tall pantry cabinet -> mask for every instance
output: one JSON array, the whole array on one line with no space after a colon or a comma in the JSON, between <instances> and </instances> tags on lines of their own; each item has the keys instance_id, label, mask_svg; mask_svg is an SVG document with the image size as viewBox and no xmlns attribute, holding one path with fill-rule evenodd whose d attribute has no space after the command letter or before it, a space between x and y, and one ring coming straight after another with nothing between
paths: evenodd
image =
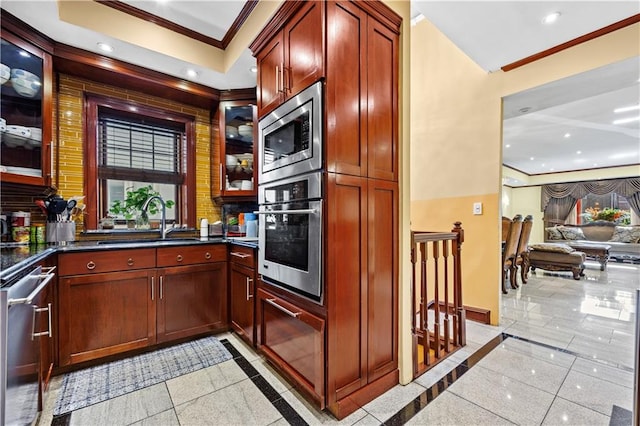
<instances>
[{"instance_id":1,"label":"tall pantry cabinet","mask_svg":"<svg viewBox=\"0 0 640 426\"><path fill-rule=\"evenodd\" d=\"M281 40L293 23L299 21L302 11L322 7L321 13L306 22L309 30L316 31L313 40L321 33L323 43L289 43L287 57L317 58L319 48L323 59L322 76L325 80L325 201L324 321L324 353L325 383L315 389L324 389L324 395L310 395L340 420L398 383L398 90L400 17L379 1L304 1L286 3L251 46L258 61L259 118L278 105L260 103L262 76L276 84L275 63L263 68L267 57L273 54L274 40ZM293 87L289 79L296 71L284 66L284 88ZM294 96L297 92L290 91L285 96Z\"/></svg>"}]
</instances>

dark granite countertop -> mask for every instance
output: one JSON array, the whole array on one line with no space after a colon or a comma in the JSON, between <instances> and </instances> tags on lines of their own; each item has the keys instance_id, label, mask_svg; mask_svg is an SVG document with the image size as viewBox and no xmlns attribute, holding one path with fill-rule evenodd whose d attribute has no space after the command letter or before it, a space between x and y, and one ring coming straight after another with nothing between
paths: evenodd
<instances>
[{"instance_id":1,"label":"dark granite countertop","mask_svg":"<svg viewBox=\"0 0 640 426\"><path fill-rule=\"evenodd\" d=\"M242 238L226 239L220 237L202 238L187 238L147 239L135 239L83 241L68 243L40 245L30 245L7 243L0 244L0 287L11 283L34 265L57 253L62 253L79 251L102 250L125 249L147 247L163 247L184 245L215 244L225 244L230 243L239 244L254 248L258 247L256 239L246 239Z\"/></svg>"}]
</instances>

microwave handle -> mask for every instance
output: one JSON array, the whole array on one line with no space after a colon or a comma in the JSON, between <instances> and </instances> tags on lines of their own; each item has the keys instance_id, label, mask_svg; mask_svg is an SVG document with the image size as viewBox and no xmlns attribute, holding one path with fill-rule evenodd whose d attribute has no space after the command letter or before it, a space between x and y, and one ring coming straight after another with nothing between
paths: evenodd
<instances>
[{"instance_id":1,"label":"microwave handle","mask_svg":"<svg viewBox=\"0 0 640 426\"><path fill-rule=\"evenodd\" d=\"M291 210L284 210L262 211L255 211L252 213L257 214L263 215L270 214L313 214L317 213L317 209L299 209L295 210L293 209Z\"/></svg>"}]
</instances>

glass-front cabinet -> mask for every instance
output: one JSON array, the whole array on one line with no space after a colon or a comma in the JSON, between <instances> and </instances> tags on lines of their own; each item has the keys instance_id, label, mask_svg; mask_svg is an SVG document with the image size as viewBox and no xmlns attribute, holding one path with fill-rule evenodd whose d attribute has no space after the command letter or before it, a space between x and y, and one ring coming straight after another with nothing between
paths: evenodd
<instances>
[{"instance_id":1,"label":"glass-front cabinet","mask_svg":"<svg viewBox=\"0 0 640 426\"><path fill-rule=\"evenodd\" d=\"M225 198L234 197L255 197L257 183L254 169L257 165L255 161L256 156L257 124L257 110L255 103L247 101L222 101L220 105L220 128L221 149L219 169L220 173L220 188L221 196Z\"/></svg>"},{"instance_id":2,"label":"glass-front cabinet","mask_svg":"<svg viewBox=\"0 0 640 426\"><path fill-rule=\"evenodd\" d=\"M3 31L1 39L0 70L0 104L0 181L32 185L50 186L51 182L51 158L52 114L51 105L52 83L52 63L50 55L23 40Z\"/></svg>"}]
</instances>

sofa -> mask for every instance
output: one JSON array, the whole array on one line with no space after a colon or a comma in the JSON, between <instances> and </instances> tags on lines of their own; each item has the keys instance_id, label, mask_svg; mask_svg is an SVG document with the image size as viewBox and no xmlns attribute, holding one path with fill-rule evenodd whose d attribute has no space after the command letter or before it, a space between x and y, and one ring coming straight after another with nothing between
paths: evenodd
<instances>
[{"instance_id":1,"label":"sofa","mask_svg":"<svg viewBox=\"0 0 640 426\"><path fill-rule=\"evenodd\" d=\"M620 262L627 261L640 262L640 226L620 225L611 222L603 221L595 221L580 225L572 225L568 224L549 227L545 228L545 242L558 243L564 243L569 245L587 243L600 243L612 246L609 250L610 258Z\"/></svg>"}]
</instances>

